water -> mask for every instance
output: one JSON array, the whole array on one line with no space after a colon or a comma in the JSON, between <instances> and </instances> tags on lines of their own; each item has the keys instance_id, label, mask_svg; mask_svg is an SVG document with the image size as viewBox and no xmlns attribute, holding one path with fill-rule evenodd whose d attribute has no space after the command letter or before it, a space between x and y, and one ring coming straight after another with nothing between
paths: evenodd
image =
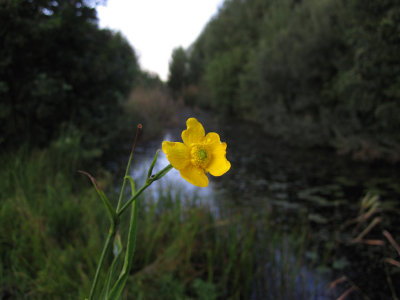
<instances>
[{"instance_id":1,"label":"water","mask_svg":"<svg viewBox=\"0 0 400 300\"><path fill-rule=\"evenodd\" d=\"M219 178L210 176L210 185L206 188L198 188L185 181L175 169L150 187L150 192L155 199L160 189L168 188L174 193L179 193L183 199L199 198L199 205L209 205L217 217L224 218L236 213L255 216L268 212L269 226L279 234L276 245L269 241L267 245L261 242L267 238L262 236L258 253L262 262L266 256L263 274L268 274L255 283L253 299L332 299L339 296L347 289L356 285L358 290L351 294L352 299L361 299L366 296L370 299L385 299L393 294L386 275L391 275L395 289L400 287L399 276L393 268L388 271L382 261L384 254L396 258L394 252L389 250L390 245L376 246L348 242L367 227L372 217L363 224L344 226L351 220L357 217L360 211L360 200L369 192L379 195L379 210L375 214L382 221L364 236L364 240L384 240L381 231L387 228L399 242L399 231L400 167L379 163L362 163L338 156L326 149L311 150L294 148L263 134L257 125L233 121L219 123L207 116L197 118L205 125L206 132L216 131L228 145L227 159L232 163L231 171ZM146 174L156 150L160 148L162 140L181 141L180 134L185 127L184 121L179 128L172 128L164 131L163 137L136 149L132 176L138 181ZM162 150L155 168L155 172L169 164ZM349 279L329 291L329 283L342 275ZM283 271L282 263L297 265L294 277L290 278L291 272ZM302 231L307 237L299 241L295 235ZM289 286L288 281L294 282Z\"/></svg>"},{"instance_id":2,"label":"water","mask_svg":"<svg viewBox=\"0 0 400 300\"><path fill-rule=\"evenodd\" d=\"M158 199L158 194L160 190L170 190L174 198L178 193L180 197L189 201L193 198L197 199L200 205L208 205L217 216L218 214L218 208L214 202L215 185L211 182L207 188L199 188L185 181L180 175L178 170L172 169L169 173L160 180L156 181L147 189L146 193L149 193L154 199ZM161 150L161 146L162 141L178 141L178 137L176 135L176 130L170 129L172 130L167 130L164 136L161 140L148 143L143 147L137 147L134 158L136 163L132 169L131 175L137 184L137 186L141 186L144 182L144 176L148 171L157 150ZM162 151L160 151L155 165L153 171L153 175L165 167L170 164L165 155Z\"/></svg>"}]
</instances>

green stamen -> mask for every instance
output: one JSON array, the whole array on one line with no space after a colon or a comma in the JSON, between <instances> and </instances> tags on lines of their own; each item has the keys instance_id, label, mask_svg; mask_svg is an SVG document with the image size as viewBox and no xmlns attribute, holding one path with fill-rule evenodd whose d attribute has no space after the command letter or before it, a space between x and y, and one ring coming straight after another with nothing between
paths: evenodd
<instances>
[{"instance_id":1,"label":"green stamen","mask_svg":"<svg viewBox=\"0 0 400 300\"><path fill-rule=\"evenodd\" d=\"M205 160L207 157L207 152L205 150L201 149L198 153L199 157L201 160Z\"/></svg>"}]
</instances>

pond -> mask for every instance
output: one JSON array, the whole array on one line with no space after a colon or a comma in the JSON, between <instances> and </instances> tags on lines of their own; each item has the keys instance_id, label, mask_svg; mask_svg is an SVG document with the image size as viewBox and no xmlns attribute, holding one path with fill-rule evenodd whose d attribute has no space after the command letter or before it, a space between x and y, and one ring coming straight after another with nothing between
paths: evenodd
<instances>
[{"instance_id":1,"label":"pond","mask_svg":"<svg viewBox=\"0 0 400 300\"><path fill-rule=\"evenodd\" d=\"M399 269L384 262L385 258L390 257L398 260L397 254L382 234L383 229L389 232L399 242L399 229L400 169L398 165L356 162L334 153L328 149L305 149L292 147L264 134L257 125L235 120L217 121L208 115L187 113L177 128L166 129L160 139L152 141L138 147L135 156L132 176L139 181L150 165L156 150L160 148L162 140L181 141L180 135L185 126L184 119L193 115L204 125L206 132L214 131L219 133L222 140L228 143L227 157L233 166L228 173L218 178L210 176L210 185L206 188L198 188L184 181L175 169L151 187L151 193L155 199L160 188L167 188L187 199L195 197L203 205L208 205L219 219L238 214L253 217L260 231L260 240L256 255L262 270L253 285L252 299L336 299L348 290L348 299L390 299L394 293L400 294ZM161 151L155 170L159 170L169 164Z\"/></svg>"}]
</instances>

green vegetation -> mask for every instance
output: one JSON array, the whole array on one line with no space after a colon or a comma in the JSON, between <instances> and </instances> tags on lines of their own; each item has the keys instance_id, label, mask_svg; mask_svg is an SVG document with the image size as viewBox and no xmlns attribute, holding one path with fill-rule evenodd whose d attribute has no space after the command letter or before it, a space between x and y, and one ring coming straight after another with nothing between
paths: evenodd
<instances>
[{"instance_id":1,"label":"green vegetation","mask_svg":"<svg viewBox=\"0 0 400 300\"><path fill-rule=\"evenodd\" d=\"M307 226L299 226L291 233L285 233L284 227L275 224L268 211L261 212L258 216L248 216L243 213L235 213L221 219L215 217L209 209L196 203L196 199L185 199L178 193L163 189L156 200L148 196L139 200L138 241L133 263L133 268L123 299L208 299L232 299L247 298L257 281L263 286L265 259L270 263L269 278L289 278L280 285L273 284L277 295L274 299L288 299L276 292L284 293L288 289L294 293L295 278L301 277L300 270L305 261L306 245L312 242L307 233ZM27 297L31 299L83 299L87 297L100 253L108 228L108 222L101 202L85 177L74 171L83 164L79 137L65 136L54 143L46 150L2 156L0 160L3 166L0 172L1 194L0 217L0 297L16 299ZM103 173L99 185L110 194L113 189L108 173ZM128 227L127 220L123 220L118 235L124 240ZM294 257L296 261L295 268L287 268ZM110 254L106 259L110 263L112 259Z\"/></svg>"},{"instance_id":2,"label":"green vegetation","mask_svg":"<svg viewBox=\"0 0 400 300\"><path fill-rule=\"evenodd\" d=\"M116 133L120 132L123 124L115 121L122 111L120 104L130 91L133 85L142 76L138 64L135 52L120 33L98 28L95 8L89 5L90 1L79 0L69 1L36 1L6 0L0 3L1 46L0 51L0 144L2 148L16 148L22 144L45 146L59 135L61 129L78 130L83 133L82 147L106 149L116 137Z\"/></svg>"},{"instance_id":3,"label":"green vegetation","mask_svg":"<svg viewBox=\"0 0 400 300\"><path fill-rule=\"evenodd\" d=\"M22 151L16 154L2 155L0 159L2 166L0 173L1 182L0 231L1 258L0 263L0 298L20 299L26 297L34 299L63 299L84 298L88 291L96 263L93 256L98 254L98 247L102 242L105 225L103 220L101 208L96 197L89 188L82 189L79 175L76 172L77 166L81 165L80 139L75 137L67 137L51 145L51 149L29 153Z\"/></svg>"},{"instance_id":4,"label":"green vegetation","mask_svg":"<svg viewBox=\"0 0 400 300\"><path fill-rule=\"evenodd\" d=\"M106 213L92 186L77 170L91 171L109 198L117 200L116 183L99 158L113 157L106 162L112 164L119 161L137 123L143 123L145 138L157 136L165 124L171 124L180 117L181 99L187 104L210 108L216 113L255 121L267 132L293 143L308 146L330 146L366 159L381 158L397 161L400 148L399 131L400 64L399 33L400 7L395 0L370 1L352 0L227 0L190 49L176 48L172 57L168 86L177 102L173 102L159 78L140 70L135 52L121 34L98 28L94 0L3 0L0 6L0 299L84 299L88 296L108 229ZM221 207L206 207L194 196L190 199L172 187L141 195L136 251L122 299L245 299L253 297L276 299L308 299L328 293L324 290L333 273L348 276L332 294L339 296L351 289L365 294L397 298L399 251L397 236L399 183L384 177L397 176L396 172L384 174L371 186L346 185L346 179L333 187L319 186L319 178L303 176L315 186L303 188L296 172L280 173L265 157L266 151L256 152L256 147L267 147L255 138L245 142L246 149L230 153L233 167L257 160L246 169L232 167L231 177L234 195L216 201ZM343 190L356 190L354 200L363 188L382 194L382 201L371 194L362 199L361 208L348 200ZM129 219L122 218L116 237L114 253L107 253L105 265L110 267L119 240L126 241ZM235 205L244 190L250 194L236 210ZM315 174L323 167L317 157L311 169ZM275 182L267 176L275 171L279 178ZM285 180L296 181L294 192ZM302 165L295 162L291 168L302 170ZM100 279L104 280L107 270L101 270ZM122 266L122 260L116 259L116 266ZM267 172L257 172L265 166Z\"/></svg>"},{"instance_id":5,"label":"green vegetation","mask_svg":"<svg viewBox=\"0 0 400 300\"><path fill-rule=\"evenodd\" d=\"M179 48L174 49L172 54L172 58L169 67L169 76L167 84L170 90L174 92L175 96L178 96L182 91L182 90L187 84L189 74L188 71L188 67L187 56L184 49L181 47L177 47Z\"/></svg>"},{"instance_id":6,"label":"green vegetation","mask_svg":"<svg viewBox=\"0 0 400 300\"><path fill-rule=\"evenodd\" d=\"M226 0L216 17L212 19L192 46L184 53L181 48L174 51L170 68L170 88L181 95L187 103L210 108L215 112L224 115L241 117L259 123L266 132L296 145L333 147L342 152L349 153L360 159L376 159L399 160L400 142L398 133L400 128L400 76L400 34L398 25L400 21L400 6L397 0L371 1L353 0L349 1L335 0L268 0Z\"/></svg>"}]
</instances>

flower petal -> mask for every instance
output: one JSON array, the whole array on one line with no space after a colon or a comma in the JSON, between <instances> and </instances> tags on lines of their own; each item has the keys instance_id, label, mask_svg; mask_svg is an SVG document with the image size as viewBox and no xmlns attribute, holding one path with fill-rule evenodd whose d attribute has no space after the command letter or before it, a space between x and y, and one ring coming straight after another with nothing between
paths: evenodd
<instances>
[{"instance_id":1,"label":"flower petal","mask_svg":"<svg viewBox=\"0 0 400 300\"><path fill-rule=\"evenodd\" d=\"M167 158L171 164L174 168L179 170L185 168L190 162L190 155L189 148L185 145L183 143L177 142L171 142L165 141L163 142L162 143L162 149L165 154L166 154Z\"/></svg>"},{"instance_id":2,"label":"flower petal","mask_svg":"<svg viewBox=\"0 0 400 300\"><path fill-rule=\"evenodd\" d=\"M214 144L218 144L217 145L221 144L220 138L218 134L214 132L210 132L206 135L204 143L211 146L214 146Z\"/></svg>"},{"instance_id":3,"label":"flower petal","mask_svg":"<svg viewBox=\"0 0 400 300\"><path fill-rule=\"evenodd\" d=\"M231 166L230 162L226 159L226 152L227 144L225 143L221 143L219 144L215 144L211 146L212 159L209 164L207 168L207 170L211 175L216 176L220 176L227 172L230 168Z\"/></svg>"},{"instance_id":4,"label":"flower petal","mask_svg":"<svg viewBox=\"0 0 400 300\"><path fill-rule=\"evenodd\" d=\"M198 143L204 141L205 131L201 123L196 120L198 119L193 118L189 118L186 123L187 125L187 129L182 132L182 139L185 145L189 146L194 143Z\"/></svg>"},{"instance_id":5,"label":"flower petal","mask_svg":"<svg viewBox=\"0 0 400 300\"><path fill-rule=\"evenodd\" d=\"M179 170L182 177L190 183L196 186L201 187L207 187L209 183L209 182L208 178L203 169L197 167L192 165L189 165L183 169Z\"/></svg>"}]
</instances>

